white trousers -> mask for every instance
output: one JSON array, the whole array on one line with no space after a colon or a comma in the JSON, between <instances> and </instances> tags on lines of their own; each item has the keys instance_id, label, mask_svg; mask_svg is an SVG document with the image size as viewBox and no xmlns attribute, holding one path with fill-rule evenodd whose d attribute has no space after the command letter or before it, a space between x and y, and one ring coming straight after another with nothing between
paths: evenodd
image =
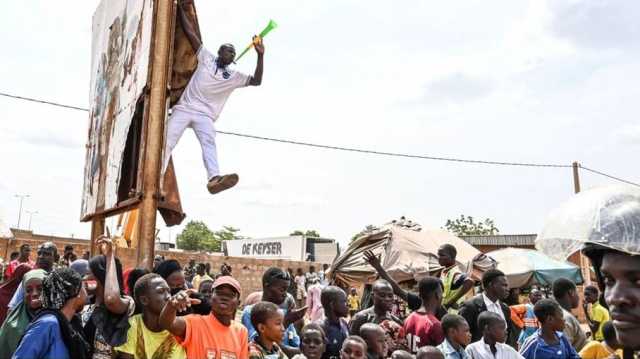
<instances>
[{"instance_id":1,"label":"white trousers","mask_svg":"<svg viewBox=\"0 0 640 359\"><path fill-rule=\"evenodd\" d=\"M213 120L209 117L202 115L194 114L182 111L174 111L168 119L166 141L162 171L163 176L167 168L170 156L173 150L186 129L190 127L193 129L201 145L203 162L207 172L207 181L220 174L218 165L216 143L215 141L216 133Z\"/></svg>"}]
</instances>

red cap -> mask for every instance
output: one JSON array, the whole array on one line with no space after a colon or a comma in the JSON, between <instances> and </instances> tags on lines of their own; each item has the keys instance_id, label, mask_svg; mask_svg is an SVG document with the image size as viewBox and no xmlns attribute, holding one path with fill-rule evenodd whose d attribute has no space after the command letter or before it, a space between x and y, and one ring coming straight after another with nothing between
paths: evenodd
<instances>
[{"instance_id":1,"label":"red cap","mask_svg":"<svg viewBox=\"0 0 640 359\"><path fill-rule=\"evenodd\" d=\"M222 276L220 277L219 277L215 280L212 288L216 288L222 285L228 285L234 288L240 296L241 291L241 287L239 283L236 279L231 276Z\"/></svg>"}]
</instances>

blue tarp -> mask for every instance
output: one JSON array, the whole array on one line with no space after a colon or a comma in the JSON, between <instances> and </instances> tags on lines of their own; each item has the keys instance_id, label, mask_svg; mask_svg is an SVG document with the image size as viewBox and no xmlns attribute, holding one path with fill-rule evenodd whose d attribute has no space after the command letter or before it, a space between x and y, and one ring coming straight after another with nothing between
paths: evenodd
<instances>
[{"instance_id":1,"label":"blue tarp","mask_svg":"<svg viewBox=\"0 0 640 359\"><path fill-rule=\"evenodd\" d=\"M514 288L529 287L533 285L550 286L554 280L564 277L571 280L577 284L581 284L584 281L579 267L569 262L556 260L548 256L543 253L532 249L512 248L505 248L486 253L498 262L497 268L506 274L510 288Z\"/></svg>"}]
</instances>

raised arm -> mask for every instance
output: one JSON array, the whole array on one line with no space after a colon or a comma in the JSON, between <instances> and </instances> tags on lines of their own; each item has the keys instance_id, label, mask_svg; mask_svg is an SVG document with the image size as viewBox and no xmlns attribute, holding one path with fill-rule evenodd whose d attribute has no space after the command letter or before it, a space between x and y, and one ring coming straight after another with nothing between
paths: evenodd
<instances>
[{"instance_id":1,"label":"raised arm","mask_svg":"<svg viewBox=\"0 0 640 359\"><path fill-rule=\"evenodd\" d=\"M406 302L408 301L408 293L398 285L398 283L389 276L387 272L383 269L378 256L375 256L371 250L366 250L363 255L366 261L374 268L381 278L389 282L392 287L394 294L399 297Z\"/></svg>"},{"instance_id":2,"label":"raised arm","mask_svg":"<svg viewBox=\"0 0 640 359\"><path fill-rule=\"evenodd\" d=\"M130 305L129 301L124 299L121 295L117 274L115 258L113 248L113 241L104 235L97 240L97 244L101 249L106 258L106 270L104 294L104 303L109 312L119 315L127 313Z\"/></svg>"},{"instance_id":3,"label":"raised arm","mask_svg":"<svg viewBox=\"0 0 640 359\"><path fill-rule=\"evenodd\" d=\"M264 45L262 39L258 36L254 36L253 40L255 49L257 54L257 63L255 71L248 85L254 86L258 86L262 83L263 69Z\"/></svg>"},{"instance_id":4,"label":"raised arm","mask_svg":"<svg viewBox=\"0 0 640 359\"><path fill-rule=\"evenodd\" d=\"M164 307L160 314L158 321L159 324L162 329L167 330L173 335L183 340L184 340L186 333L186 322L183 317L177 317L176 314L179 311L184 311L192 305L200 303L200 300L191 298L188 296L196 291L192 289L182 291L171 297Z\"/></svg>"},{"instance_id":5,"label":"raised arm","mask_svg":"<svg viewBox=\"0 0 640 359\"><path fill-rule=\"evenodd\" d=\"M195 52L197 52L201 45L201 42L196 33L195 29L193 25L187 16L185 11L186 7L194 2L191 0L182 0L177 7L177 15L182 26L183 31L191 44Z\"/></svg>"}]
</instances>

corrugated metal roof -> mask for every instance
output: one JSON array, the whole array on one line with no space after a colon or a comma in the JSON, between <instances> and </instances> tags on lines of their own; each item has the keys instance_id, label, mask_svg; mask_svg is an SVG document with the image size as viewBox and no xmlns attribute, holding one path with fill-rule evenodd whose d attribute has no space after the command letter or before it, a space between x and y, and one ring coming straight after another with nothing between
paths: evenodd
<instances>
[{"instance_id":1,"label":"corrugated metal roof","mask_svg":"<svg viewBox=\"0 0 640 359\"><path fill-rule=\"evenodd\" d=\"M482 235L462 236L459 237L464 240L470 244L475 246L480 245L512 246L531 246L535 244L536 234L517 234L513 235Z\"/></svg>"}]
</instances>

